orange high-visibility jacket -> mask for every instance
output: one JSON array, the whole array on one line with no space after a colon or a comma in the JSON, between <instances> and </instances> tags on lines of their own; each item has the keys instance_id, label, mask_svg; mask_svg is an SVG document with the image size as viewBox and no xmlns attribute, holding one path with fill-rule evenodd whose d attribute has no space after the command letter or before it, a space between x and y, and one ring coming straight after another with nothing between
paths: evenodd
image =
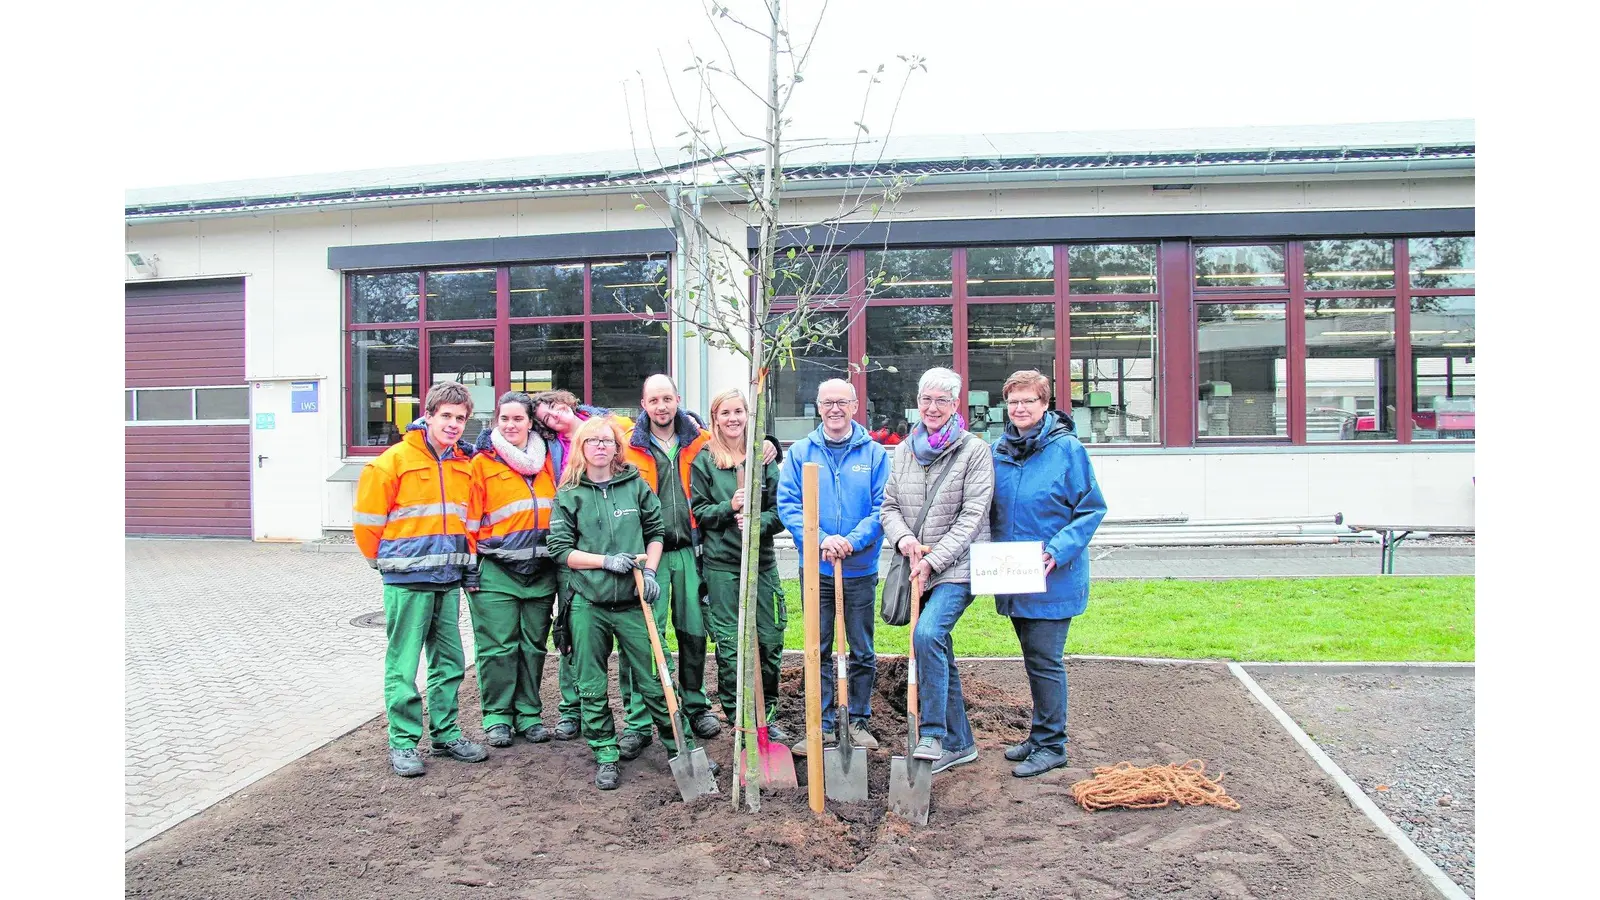
<instances>
[{"instance_id":1,"label":"orange high-visibility jacket","mask_svg":"<svg viewBox=\"0 0 1600 900\"><path fill-rule=\"evenodd\" d=\"M535 474L526 477L510 467L493 448L487 428L478 443L472 462L472 500L469 506L468 523L473 525L479 556L493 559L501 566L526 579L545 572L555 572L543 542L548 531L557 482L552 459L546 453L543 465Z\"/></svg>"},{"instance_id":2,"label":"orange high-visibility jacket","mask_svg":"<svg viewBox=\"0 0 1600 900\"><path fill-rule=\"evenodd\" d=\"M409 426L403 438L363 469L356 493L353 528L357 545L373 567L382 572L384 583L402 585L451 585L460 581L467 566L475 566L475 536L467 527L471 488L471 450L463 443L449 449L441 460L426 441L426 424L420 419Z\"/></svg>"},{"instance_id":3,"label":"orange high-visibility jacket","mask_svg":"<svg viewBox=\"0 0 1600 900\"><path fill-rule=\"evenodd\" d=\"M677 415L676 426L679 449L677 460L678 474L686 499L692 496L690 470L695 458L710 440L710 432L698 426L698 420L680 410ZM659 494L659 477L654 456L651 450L650 420L647 415L642 415L627 434L626 461L635 465L652 490ZM690 526L698 545L698 525L691 511Z\"/></svg>"}]
</instances>

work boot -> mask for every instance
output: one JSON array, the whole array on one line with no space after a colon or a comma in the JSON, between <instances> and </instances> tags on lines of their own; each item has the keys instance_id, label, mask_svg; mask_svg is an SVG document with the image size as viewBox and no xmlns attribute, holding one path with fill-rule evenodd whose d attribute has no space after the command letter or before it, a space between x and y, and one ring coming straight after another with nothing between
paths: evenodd
<instances>
[{"instance_id":1,"label":"work boot","mask_svg":"<svg viewBox=\"0 0 1600 900\"><path fill-rule=\"evenodd\" d=\"M653 741L653 734L630 731L625 731L618 741L619 756L624 760L632 760L638 757L642 750Z\"/></svg>"},{"instance_id":2,"label":"work boot","mask_svg":"<svg viewBox=\"0 0 1600 900\"><path fill-rule=\"evenodd\" d=\"M1027 759L1029 755L1034 751L1035 747L1030 738L1020 743L1009 747L1004 752L1005 759L1014 762L1021 762Z\"/></svg>"},{"instance_id":3,"label":"work boot","mask_svg":"<svg viewBox=\"0 0 1600 900\"><path fill-rule=\"evenodd\" d=\"M523 737L530 743L543 743L551 740L551 732L544 726L540 723L536 723L526 728L523 732Z\"/></svg>"},{"instance_id":4,"label":"work boot","mask_svg":"<svg viewBox=\"0 0 1600 900\"><path fill-rule=\"evenodd\" d=\"M950 768L975 761L978 756L978 750L975 744L968 749L959 751L953 750L947 750L937 762L931 767L931 772L935 774L942 772Z\"/></svg>"},{"instance_id":5,"label":"work boot","mask_svg":"<svg viewBox=\"0 0 1600 900\"><path fill-rule=\"evenodd\" d=\"M855 720L850 723L850 735L853 745L865 748L869 750L875 750L879 748L879 744L875 737L867 730L866 720Z\"/></svg>"},{"instance_id":6,"label":"work boot","mask_svg":"<svg viewBox=\"0 0 1600 900\"><path fill-rule=\"evenodd\" d=\"M1035 748L1031 754L1021 763L1013 768L1013 775L1017 777L1030 777L1042 774L1056 768L1066 765L1068 760L1064 753L1058 753L1042 748Z\"/></svg>"},{"instance_id":7,"label":"work boot","mask_svg":"<svg viewBox=\"0 0 1600 900\"><path fill-rule=\"evenodd\" d=\"M394 773L402 777L412 777L424 775L425 770L422 755L414 748L391 748L389 752L389 757Z\"/></svg>"},{"instance_id":8,"label":"work boot","mask_svg":"<svg viewBox=\"0 0 1600 900\"><path fill-rule=\"evenodd\" d=\"M463 737L444 743L436 741L432 742L432 756L448 756L461 762L479 762L485 760L488 755L483 745L468 740Z\"/></svg>"},{"instance_id":9,"label":"work boot","mask_svg":"<svg viewBox=\"0 0 1600 900\"><path fill-rule=\"evenodd\" d=\"M791 746L792 755L802 757L807 755L807 740L803 737ZM833 731L822 731L822 742L825 748L836 743L836 737Z\"/></svg>"},{"instance_id":10,"label":"work boot","mask_svg":"<svg viewBox=\"0 0 1600 900\"><path fill-rule=\"evenodd\" d=\"M721 726L715 714L708 710L695 717L691 724L691 728L696 736L703 739L713 738L720 733Z\"/></svg>"},{"instance_id":11,"label":"work boot","mask_svg":"<svg viewBox=\"0 0 1600 900\"><path fill-rule=\"evenodd\" d=\"M936 762L940 760L944 754L941 739L934 737L922 737L911 754L914 759Z\"/></svg>"},{"instance_id":12,"label":"work boot","mask_svg":"<svg viewBox=\"0 0 1600 900\"><path fill-rule=\"evenodd\" d=\"M489 745L495 747L510 747L513 739L512 731L509 725L498 724L489 728L486 733L486 740Z\"/></svg>"},{"instance_id":13,"label":"work boot","mask_svg":"<svg viewBox=\"0 0 1600 900\"><path fill-rule=\"evenodd\" d=\"M767 735L770 741L781 744L788 744L792 737L775 723L768 721L767 730Z\"/></svg>"},{"instance_id":14,"label":"work boot","mask_svg":"<svg viewBox=\"0 0 1600 900\"><path fill-rule=\"evenodd\" d=\"M618 766L614 763L600 764L595 778L595 786L601 790L615 790L620 784L620 774Z\"/></svg>"},{"instance_id":15,"label":"work boot","mask_svg":"<svg viewBox=\"0 0 1600 900\"><path fill-rule=\"evenodd\" d=\"M558 723L553 733L555 739L559 741L566 741L578 737L580 730L577 720L567 718L563 718Z\"/></svg>"}]
</instances>

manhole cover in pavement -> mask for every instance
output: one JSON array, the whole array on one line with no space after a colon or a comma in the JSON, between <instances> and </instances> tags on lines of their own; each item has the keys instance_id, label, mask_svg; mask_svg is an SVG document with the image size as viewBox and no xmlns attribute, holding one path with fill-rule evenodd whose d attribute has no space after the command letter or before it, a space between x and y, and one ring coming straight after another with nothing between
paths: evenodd
<instances>
[{"instance_id":1,"label":"manhole cover in pavement","mask_svg":"<svg viewBox=\"0 0 1600 900\"><path fill-rule=\"evenodd\" d=\"M385 614L382 610L361 615L350 620L350 624L357 627L368 628L383 628L385 625Z\"/></svg>"}]
</instances>

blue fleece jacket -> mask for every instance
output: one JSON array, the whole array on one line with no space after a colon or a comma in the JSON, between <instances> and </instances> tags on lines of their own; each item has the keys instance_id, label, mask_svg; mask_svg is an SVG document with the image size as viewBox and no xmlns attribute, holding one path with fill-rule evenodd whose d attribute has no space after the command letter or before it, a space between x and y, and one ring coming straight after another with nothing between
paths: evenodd
<instances>
[{"instance_id":1,"label":"blue fleece jacket","mask_svg":"<svg viewBox=\"0 0 1600 900\"><path fill-rule=\"evenodd\" d=\"M819 520L820 540L835 535L844 537L855 551L844 560L843 576L876 575L883 534L879 516L891 467L889 455L859 423L852 422L848 448L838 463L826 448L822 425L806 437L792 444L782 463L777 496L779 518L794 538L795 546L803 549L802 466L811 461L823 467L819 481ZM834 571L831 562L820 561L821 574L831 579Z\"/></svg>"}]
</instances>

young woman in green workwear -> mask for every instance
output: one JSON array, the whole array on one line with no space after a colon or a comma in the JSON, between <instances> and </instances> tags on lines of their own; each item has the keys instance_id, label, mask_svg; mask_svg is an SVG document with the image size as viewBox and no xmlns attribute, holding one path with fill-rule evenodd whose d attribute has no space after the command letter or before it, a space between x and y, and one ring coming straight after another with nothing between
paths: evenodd
<instances>
[{"instance_id":1,"label":"young woman in green workwear","mask_svg":"<svg viewBox=\"0 0 1600 900\"><path fill-rule=\"evenodd\" d=\"M716 396L711 403L711 439L691 465L691 507L700 530L702 577L708 592L710 629L716 645L718 699L729 722L736 722L736 663L739 581L746 496L743 488L750 471L746 464L745 435L750 412L742 392L732 389ZM772 740L787 743L790 738L774 724L778 706L779 674L787 616L776 568L773 538L782 527L776 511L778 465L766 465L760 493L761 520L758 552L756 630L768 733Z\"/></svg>"},{"instance_id":2,"label":"young woman in green workwear","mask_svg":"<svg viewBox=\"0 0 1600 900\"><path fill-rule=\"evenodd\" d=\"M652 649L634 577L636 555L647 556L643 571L644 600L652 605L661 590L654 579L664 534L659 500L635 467L622 461L623 428L612 416L596 416L584 422L573 435L572 446L557 492L546 545L558 567L565 622L577 674L583 735L593 750L599 766L594 783L603 791L617 788L619 751L608 695L608 658L615 643L621 666L628 668L669 754L676 754L663 691L654 669Z\"/></svg>"}]
</instances>

